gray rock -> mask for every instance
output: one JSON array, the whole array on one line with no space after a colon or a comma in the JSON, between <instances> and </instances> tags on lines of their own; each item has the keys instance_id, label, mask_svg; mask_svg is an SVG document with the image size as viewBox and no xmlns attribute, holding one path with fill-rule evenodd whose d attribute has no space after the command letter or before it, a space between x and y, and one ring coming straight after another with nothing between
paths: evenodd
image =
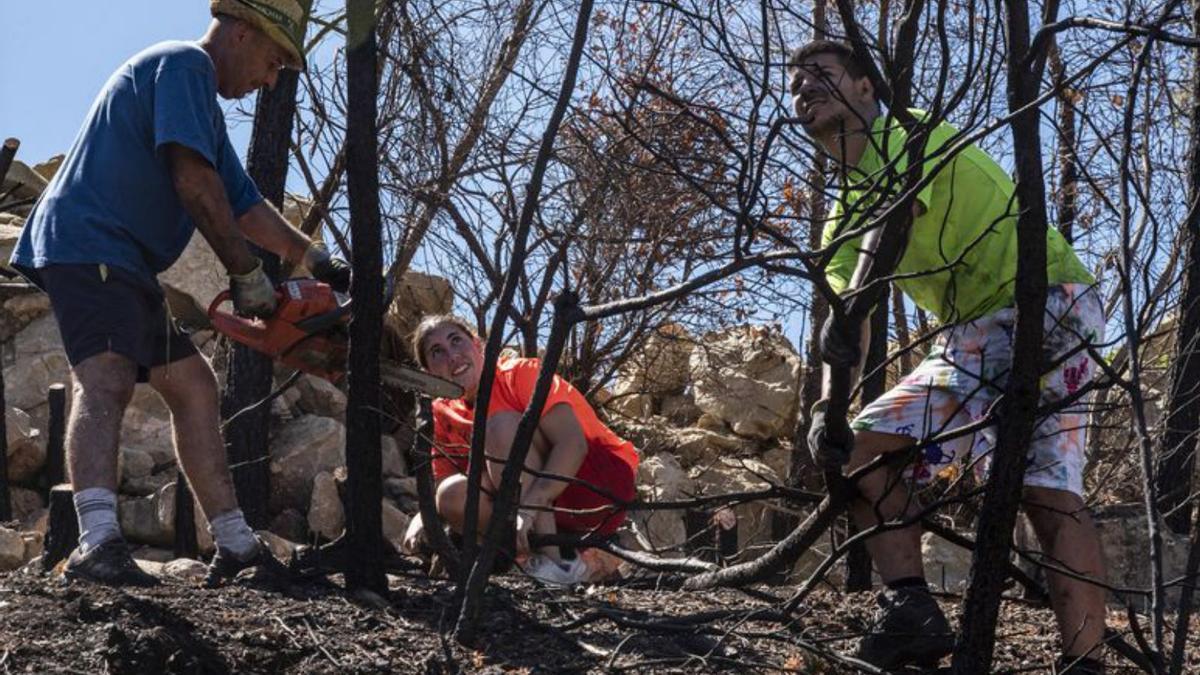
<instances>
[{"instance_id":1,"label":"gray rock","mask_svg":"<svg viewBox=\"0 0 1200 675\"><path fill-rule=\"evenodd\" d=\"M199 580L204 578L207 573L207 565L200 561L187 558L179 558L170 561L165 564L162 572L166 575L187 580Z\"/></svg>"},{"instance_id":2,"label":"gray rock","mask_svg":"<svg viewBox=\"0 0 1200 675\"><path fill-rule=\"evenodd\" d=\"M327 541L332 541L343 533L345 526L345 516L344 507L338 492L337 484L333 475L328 472L321 472L314 479L307 519L309 531Z\"/></svg>"},{"instance_id":3,"label":"gray rock","mask_svg":"<svg viewBox=\"0 0 1200 675\"><path fill-rule=\"evenodd\" d=\"M404 454L395 438L385 433L381 438L382 466L382 473L385 479L403 477L408 475L408 469Z\"/></svg>"},{"instance_id":4,"label":"gray rock","mask_svg":"<svg viewBox=\"0 0 1200 675\"><path fill-rule=\"evenodd\" d=\"M293 556L298 546L295 542L285 539L267 530L260 530L256 532L264 542L276 558L285 563L289 562Z\"/></svg>"},{"instance_id":5,"label":"gray rock","mask_svg":"<svg viewBox=\"0 0 1200 675\"><path fill-rule=\"evenodd\" d=\"M161 398L149 385L142 384L135 387L134 394L122 420L121 445L138 449L149 454L155 467L167 463L173 463L175 458L170 412Z\"/></svg>"},{"instance_id":6,"label":"gray rock","mask_svg":"<svg viewBox=\"0 0 1200 675\"><path fill-rule=\"evenodd\" d=\"M972 561L972 552L949 542L929 531L921 536L921 550L926 578L932 587L948 593L964 592L969 581ZM968 538L973 539L975 532L965 533Z\"/></svg>"},{"instance_id":7,"label":"gray rock","mask_svg":"<svg viewBox=\"0 0 1200 675\"><path fill-rule=\"evenodd\" d=\"M723 421L738 435L762 440L784 437L792 432L797 409L798 379L801 361L793 346L775 327L757 326L739 326L706 335L691 354L690 366L693 372L700 373L693 385L696 405L704 412Z\"/></svg>"},{"instance_id":8,"label":"gray rock","mask_svg":"<svg viewBox=\"0 0 1200 675\"><path fill-rule=\"evenodd\" d=\"M299 396L297 403L302 412L325 417L331 417L340 420L344 418L347 402L346 394L336 386L323 378L310 375L304 375L298 379L295 388Z\"/></svg>"},{"instance_id":9,"label":"gray rock","mask_svg":"<svg viewBox=\"0 0 1200 675\"><path fill-rule=\"evenodd\" d=\"M22 531L20 535L24 543L24 562L28 562L42 555L44 551L44 533L39 531Z\"/></svg>"},{"instance_id":10,"label":"gray rock","mask_svg":"<svg viewBox=\"0 0 1200 675\"><path fill-rule=\"evenodd\" d=\"M452 310L454 295L450 282L443 278L411 271L405 273L396 287L393 302L385 313L384 324L385 333L395 338L398 348L410 357L408 339L422 317L428 314L445 314Z\"/></svg>"},{"instance_id":11,"label":"gray rock","mask_svg":"<svg viewBox=\"0 0 1200 675\"><path fill-rule=\"evenodd\" d=\"M640 498L645 501L672 501L691 498L695 493L695 483L673 455L666 452L644 459L638 464L637 487ZM630 518L638 538L639 545L648 551L661 552L674 556L682 553L678 548L688 539L683 510L647 510L631 512Z\"/></svg>"},{"instance_id":12,"label":"gray rock","mask_svg":"<svg viewBox=\"0 0 1200 675\"><path fill-rule=\"evenodd\" d=\"M704 496L759 491L781 482L772 469L761 461L747 458L723 458L705 465L693 467L688 474L695 482L698 495ZM738 548L741 550L752 544L764 543L771 540L771 520L775 505L766 500L755 500L731 507L736 516L738 532Z\"/></svg>"},{"instance_id":13,"label":"gray rock","mask_svg":"<svg viewBox=\"0 0 1200 675\"><path fill-rule=\"evenodd\" d=\"M296 509L285 509L273 518L268 528L272 532L285 539L296 542L305 542L309 540L308 533L308 524L304 515Z\"/></svg>"},{"instance_id":14,"label":"gray rock","mask_svg":"<svg viewBox=\"0 0 1200 675\"><path fill-rule=\"evenodd\" d=\"M7 471L9 480L16 482L28 482L35 478L45 463L46 451L44 438L39 430L35 428L32 418L22 410L15 408L10 408L5 411L7 450Z\"/></svg>"},{"instance_id":15,"label":"gray rock","mask_svg":"<svg viewBox=\"0 0 1200 675\"><path fill-rule=\"evenodd\" d=\"M35 320L49 314L51 310L48 296L43 293L27 293L9 298L3 302L3 315L7 324L0 327L0 341L6 340L22 330ZM0 268L7 259L3 251L3 244L0 242ZM4 227L0 225L0 232ZM1 241L4 234L0 234Z\"/></svg>"},{"instance_id":16,"label":"gray rock","mask_svg":"<svg viewBox=\"0 0 1200 675\"><path fill-rule=\"evenodd\" d=\"M148 453L140 449L128 447L120 447L119 452L120 482L122 491L128 493L127 486L132 482L146 479L152 474L155 464L153 457Z\"/></svg>"},{"instance_id":17,"label":"gray rock","mask_svg":"<svg viewBox=\"0 0 1200 675\"><path fill-rule=\"evenodd\" d=\"M45 505L39 493L34 490L17 486L10 486L10 501L12 509L13 518L22 524L22 529L32 529L32 523L36 522L45 510Z\"/></svg>"},{"instance_id":18,"label":"gray rock","mask_svg":"<svg viewBox=\"0 0 1200 675\"><path fill-rule=\"evenodd\" d=\"M6 571L15 569L26 563L25 552L26 544L20 532L6 528L0 526L0 571Z\"/></svg>"},{"instance_id":19,"label":"gray rock","mask_svg":"<svg viewBox=\"0 0 1200 675\"><path fill-rule=\"evenodd\" d=\"M119 496L118 512L120 525L126 539L131 542L163 547L173 546L175 531L175 485L172 483L153 494L143 497L133 497Z\"/></svg>"},{"instance_id":20,"label":"gray rock","mask_svg":"<svg viewBox=\"0 0 1200 675\"><path fill-rule=\"evenodd\" d=\"M393 551L400 552L403 539L410 522L410 517L385 498L382 503L382 527L385 544L391 547Z\"/></svg>"},{"instance_id":21,"label":"gray rock","mask_svg":"<svg viewBox=\"0 0 1200 675\"><path fill-rule=\"evenodd\" d=\"M70 382L70 372L54 315L48 314L33 321L4 346L6 350L11 350L3 360L6 404L32 413L32 409L45 405L46 393L50 384ZM45 420L35 418L35 426L41 426Z\"/></svg>"},{"instance_id":22,"label":"gray rock","mask_svg":"<svg viewBox=\"0 0 1200 675\"><path fill-rule=\"evenodd\" d=\"M312 490L313 477L322 472L330 472L345 464L344 435L344 426L331 418L306 415L283 426L272 442L272 460L270 466L272 492L270 502L272 512L279 512L287 507L302 511L307 509Z\"/></svg>"}]
</instances>

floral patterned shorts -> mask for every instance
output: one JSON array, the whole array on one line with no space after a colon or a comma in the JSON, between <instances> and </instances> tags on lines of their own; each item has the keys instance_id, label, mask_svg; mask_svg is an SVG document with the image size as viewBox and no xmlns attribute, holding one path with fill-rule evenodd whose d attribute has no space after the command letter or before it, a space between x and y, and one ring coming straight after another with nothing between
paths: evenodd
<instances>
[{"instance_id":1,"label":"floral patterned shorts","mask_svg":"<svg viewBox=\"0 0 1200 675\"><path fill-rule=\"evenodd\" d=\"M866 407L851 424L854 429L896 434L923 440L982 419L1005 387L1011 364L1016 314L1015 308L1010 308L949 328L918 367L892 389ZM1096 367L1088 353L1078 349L1084 343L1097 344L1103 340L1104 320L1098 288L1084 284L1065 284L1047 289L1044 350L1048 361L1059 365L1041 378L1041 403L1053 403L1071 395L1090 380ZM1035 428L1027 459L1025 484L1064 490L1082 496L1087 414L1086 396L1060 412L1046 416ZM911 469L911 479L923 483L944 470L955 476L958 468L973 467L981 478L985 476L996 440L995 426L926 447Z\"/></svg>"}]
</instances>

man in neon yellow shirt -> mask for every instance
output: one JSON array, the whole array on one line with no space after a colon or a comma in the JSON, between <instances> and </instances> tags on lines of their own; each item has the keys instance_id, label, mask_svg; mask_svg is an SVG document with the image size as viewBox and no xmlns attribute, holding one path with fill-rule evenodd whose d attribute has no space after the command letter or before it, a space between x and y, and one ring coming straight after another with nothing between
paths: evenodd
<instances>
[{"instance_id":1,"label":"man in neon yellow shirt","mask_svg":"<svg viewBox=\"0 0 1200 675\"><path fill-rule=\"evenodd\" d=\"M893 389L869 405L847 427L844 420L826 419L824 401L814 406L808 446L819 466L852 470L887 452L899 450L986 417L990 406L1003 391L1012 359L1017 206L1012 181L992 159L974 145L953 149L957 131L946 123L934 125L924 146L921 186L912 206L913 221L894 281L916 304L937 317L945 329L928 357ZM908 156L907 134L895 118L882 112L866 70L843 43L816 41L794 51L788 59L789 85L796 113L810 138L846 171L822 238L826 245L877 220L903 193ZM1105 579L1098 537L1082 501L1086 417L1077 404L1038 423L1029 450L1022 503L1048 556L1079 575ZM952 649L954 639L943 613L928 592L920 552L920 527L916 525L880 532L866 543L887 590L880 594L875 624L859 646L858 657L886 669L910 663L933 664ZM1104 318L1094 280L1059 233L1047 230L1047 285L1045 358L1058 366L1042 378L1044 404L1071 396L1090 379L1094 365L1079 345L1102 340ZM910 466L876 470L858 483L859 498L850 509L857 525L864 529L917 512L909 485L927 480L951 464L984 469L996 440L994 427L941 443L929 443ZM1051 572L1046 576L1063 641L1062 671L1078 674L1104 672L1099 650L1104 630L1104 589L1086 581ZM839 244L824 271L831 286L838 294L861 287L878 229ZM829 368L849 368L857 374L869 324L854 332L831 320L821 332L827 397ZM927 115L914 109L913 116L924 122Z\"/></svg>"}]
</instances>

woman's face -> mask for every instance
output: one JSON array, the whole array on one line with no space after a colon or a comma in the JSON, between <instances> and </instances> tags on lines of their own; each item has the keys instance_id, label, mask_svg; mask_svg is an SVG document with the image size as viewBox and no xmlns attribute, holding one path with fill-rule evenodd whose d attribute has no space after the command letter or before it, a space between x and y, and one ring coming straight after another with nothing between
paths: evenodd
<instances>
[{"instance_id":1,"label":"woman's face","mask_svg":"<svg viewBox=\"0 0 1200 675\"><path fill-rule=\"evenodd\" d=\"M464 388L464 398L468 401L474 401L480 379L483 360L481 347L479 341L471 335L452 323L442 323L426 334L422 343L427 372L455 383Z\"/></svg>"}]
</instances>

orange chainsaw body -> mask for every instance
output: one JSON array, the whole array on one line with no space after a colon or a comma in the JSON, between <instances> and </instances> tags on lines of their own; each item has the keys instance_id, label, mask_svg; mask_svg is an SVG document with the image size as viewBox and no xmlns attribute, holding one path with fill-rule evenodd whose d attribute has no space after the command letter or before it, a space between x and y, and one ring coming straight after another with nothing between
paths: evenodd
<instances>
[{"instance_id":1,"label":"orange chainsaw body","mask_svg":"<svg viewBox=\"0 0 1200 675\"><path fill-rule=\"evenodd\" d=\"M336 383L344 376L348 352L348 334L346 328L350 318L349 308L339 304L336 294L327 284L311 279L292 279L282 283L276 288L277 309L274 315L264 320L239 316L221 309L221 305L231 300L230 291L221 292L209 306L208 315L214 328L231 339L279 361L288 366Z\"/></svg>"}]
</instances>

